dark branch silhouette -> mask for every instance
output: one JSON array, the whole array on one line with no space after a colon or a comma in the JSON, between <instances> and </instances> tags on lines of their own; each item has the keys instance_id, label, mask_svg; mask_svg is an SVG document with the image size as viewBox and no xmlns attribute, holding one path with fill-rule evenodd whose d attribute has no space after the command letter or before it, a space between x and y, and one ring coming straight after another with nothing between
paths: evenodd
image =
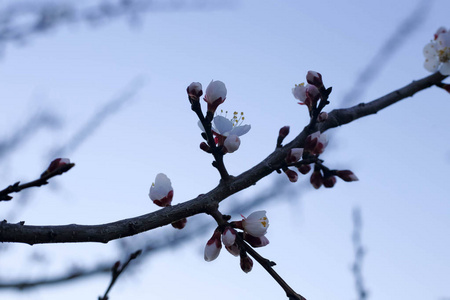
<instances>
[{"instance_id":1,"label":"dark branch silhouette","mask_svg":"<svg viewBox=\"0 0 450 300\"><path fill-rule=\"evenodd\" d=\"M0 242L8 242L24 243L32 245L40 243L85 242L95 242L106 243L113 240L133 235L170 224L175 221L201 213L210 213L216 210L220 202L234 194L253 185L261 179L284 166L286 157L290 149L303 146L308 135L318 129L322 132L332 128L346 124L365 116L376 113L386 107L413 95L417 92L430 87L440 82L447 77L438 72L414 82L404 87L368 103L364 103L345 109L339 109L331 111L327 120L316 125L317 128L306 127L293 141L283 147L276 150L261 162L252 168L236 177L231 176L226 182L222 182L215 188L209 192L191 200L144 215L111 223L99 225L78 225L74 224L57 226L32 226L17 224L10 224L5 222L0 225Z\"/></svg>"}]
</instances>

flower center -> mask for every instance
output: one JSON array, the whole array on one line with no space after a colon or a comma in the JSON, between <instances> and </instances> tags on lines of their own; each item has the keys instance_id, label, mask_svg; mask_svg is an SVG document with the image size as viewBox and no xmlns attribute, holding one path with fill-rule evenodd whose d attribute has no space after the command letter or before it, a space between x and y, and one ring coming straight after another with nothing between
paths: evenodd
<instances>
[{"instance_id":1,"label":"flower center","mask_svg":"<svg viewBox=\"0 0 450 300\"><path fill-rule=\"evenodd\" d=\"M239 113L235 111L234 113L233 111L233 116L230 120L232 123L233 127L241 125L245 119L244 114L244 112L241 112ZM229 111L225 111L225 114L223 110L222 109L220 115L224 116L226 119L228 112Z\"/></svg>"}]
</instances>

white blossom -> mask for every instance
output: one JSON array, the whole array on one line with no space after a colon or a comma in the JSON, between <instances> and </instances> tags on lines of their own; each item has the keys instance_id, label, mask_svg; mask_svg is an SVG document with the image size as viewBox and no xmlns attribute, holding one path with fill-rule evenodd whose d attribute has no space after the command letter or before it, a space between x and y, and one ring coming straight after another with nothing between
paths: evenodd
<instances>
[{"instance_id":1,"label":"white blossom","mask_svg":"<svg viewBox=\"0 0 450 300\"><path fill-rule=\"evenodd\" d=\"M269 226L269 221L266 215L266 211L258 211L251 213L247 218L242 219L242 225L244 229L245 232L255 237L260 237L266 234L267 230Z\"/></svg>"}]
</instances>

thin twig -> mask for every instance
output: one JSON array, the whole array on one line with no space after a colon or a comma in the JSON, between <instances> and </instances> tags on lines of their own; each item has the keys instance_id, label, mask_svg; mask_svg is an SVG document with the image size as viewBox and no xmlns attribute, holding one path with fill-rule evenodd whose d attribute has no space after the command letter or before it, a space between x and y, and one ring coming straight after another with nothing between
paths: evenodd
<instances>
[{"instance_id":1,"label":"thin twig","mask_svg":"<svg viewBox=\"0 0 450 300\"><path fill-rule=\"evenodd\" d=\"M142 252L142 250L138 250L130 255L128 260L121 266L119 261L118 261L113 265L112 270L112 276L111 281L103 296L104 297L99 297L98 300L108 300L108 294L112 288L118 278L127 267L131 261L137 258Z\"/></svg>"},{"instance_id":2,"label":"thin twig","mask_svg":"<svg viewBox=\"0 0 450 300\"><path fill-rule=\"evenodd\" d=\"M52 172L48 173L44 173L39 179L23 184L20 184L20 182L17 182L0 191L0 201L8 201L12 199L12 197L8 195L11 193L17 193L27 188L34 187L39 187L48 184L47 180L58 175L60 175L70 170L76 164L72 163L68 163L61 166Z\"/></svg>"}]
</instances>

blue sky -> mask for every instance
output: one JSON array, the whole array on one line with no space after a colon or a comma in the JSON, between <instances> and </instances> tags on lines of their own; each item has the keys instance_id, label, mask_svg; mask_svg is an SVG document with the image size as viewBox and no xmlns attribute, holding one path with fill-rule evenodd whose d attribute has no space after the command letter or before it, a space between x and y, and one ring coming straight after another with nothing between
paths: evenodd
<instances>
[{"instance_id":1,"label":"blue sky","mask_svg":"<svg viewBox=\"0 0 450 300\"><path fill-rule=\"evenodd\" d=\"M227 100L220 107L225 110L244 112L251 131L241 139L241 149L224 157L229 173L237 175L264 159L274 148L279 127L290 124L292 138L308 123L306 108L296 104L290 88L303 81L308 70L321 71L326 86L334 86L328 110L341 107L342 99L357 81L360 73L395 29L417 6L420 1L231 1L228 6L214 10L160 11L143 15L141 26L131 27L123 18L95 28L81 24L60 27L45 35L31 37L25 46L8 45L0 62L0 93L3 114L0 137L5 139L37 112L57 115L61 125L40 130L15 151L2 159L0 177L5 187L14 182L32 180L48 165L50 151L67 143L102 106L119 96L133 84L140 84L137 94L111 115L78 148L61 154L77 164L69 173L30 193L26 207L18 205L20 200L2 203L5 216L16 212L10 223L25 220L27 224L98 224L141 215L158 209L148 198L148 190L157 173L164 172L172 181L176 203L191 199L217 185L220 176L211 166L211 157L198 149L201 139L196 117L190 110L185 89L193 81L200 81L205 87L212 79L224 81L228 90ZM276 270L297 291L309 299L356 299L350 266L354 258L351 240L353 207L360 206L363 219L362 240L367 251L362 271L371 299L442 299L449 296L450 204L448 194L448 168L450 161L448 95L435 87L421 92L377 114L329 132L330 144L323 157L330 168L352 169L361 181L353 183L338 182L333 189L314 190L306 184L308 176L300 177L299 182L289 186L299 193L291 197L282 196L258 208L266 210L271 223L267 237L271 243L259 252L276 263ZM117 282L110 299L204 299L255 298L283 299L284 293L259 265L246 275L240 270L238 259L224 252L213 263L203 261L203 248L212 230L177 248L151 257ZM448 0L434 0L423 11L425 19L404 42L398 37L399 47L363 95L355 103L369 101L429 74L423 67L422 49L440 25L448 27ZM61 272L69 266L88 266L99 259L114 257L119 244L113 242L106 245L8 245L9 252L2 251L0 279L29 277ZM61 299L94 298L103 293L109 282L109 277L103 276L72 284L20 293L1 292L6 299ZM224 201L222 213L227 213L237 201L245 201L265 191L281 175L273 174L241 194ZM30 267L29 258L34 253L42 254L47 259ZM163 228L147 235L173 234L173 228Z\"/></svg>"}]
</instances>

